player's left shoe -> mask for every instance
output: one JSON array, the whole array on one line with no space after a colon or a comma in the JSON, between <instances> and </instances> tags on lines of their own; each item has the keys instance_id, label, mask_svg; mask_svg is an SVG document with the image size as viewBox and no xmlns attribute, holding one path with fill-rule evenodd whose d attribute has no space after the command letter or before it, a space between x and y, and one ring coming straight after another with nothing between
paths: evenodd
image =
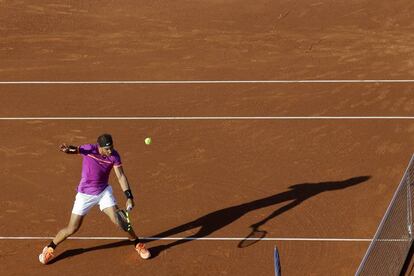
<instances>
[{"instance_id":1,"label":"player's left shoe","mask_svg":"<svg viewBox=\"0 0 414 276\"><path fill-rule=\"evenodd\" d=\"M39 261L43 264L47 264L54 256L53 254L54 250L53 248L46 246L43 250L41 254L39 256Z\"/></svg>"},{"instance_id":2,"label":"player's left shoe","mask_svg":"<svg viewBox=\"0 0 414 276\"><path fill-rule=\"evenodd\" d=\"M141 243L138 243L135 248L138 253L142 259L148 259L152 256L151 255L148 249L146 249L145 244Z\"/></svg>"}]
</instances>

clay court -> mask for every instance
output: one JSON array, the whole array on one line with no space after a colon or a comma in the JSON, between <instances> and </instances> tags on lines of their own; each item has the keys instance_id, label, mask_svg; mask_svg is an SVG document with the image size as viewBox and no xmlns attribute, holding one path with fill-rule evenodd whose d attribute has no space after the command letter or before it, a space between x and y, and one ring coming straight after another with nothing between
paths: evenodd
<instances>
[{"instance_id":1,"label":"clay court","mask_svg":"<svg viewBox=\"0 0 414 276\"><path fill-rule=\"evenodd\" d=\"M0 1L0 156L2 160L0 204L0 275L274 275L273 249L278 246L283 275L354 275L406 169L414 148L414 97L414 41L412 37L414 4L409 1L287 1L220 1L89 1L82 3L67 1ZM95 142L98 135L105 132L112 134L136 199L132 220L137 233L144 238L153 256L150 260L141 260L123 234L96 208L87 215L80 231L57 247L55 261L45 266L38 262L39 252L68 221L80 176L81 157L61 154L58 149L59 143L82 144ZM262 239L244 248L239 245L251 232L254 225L267 234ZM113 174L110 180L121 207L125 199ZM411 265L406 265L404 274L413 274ZM154 141L150 146L144 144L145 136Z\"/></svg>"}]
</instances>

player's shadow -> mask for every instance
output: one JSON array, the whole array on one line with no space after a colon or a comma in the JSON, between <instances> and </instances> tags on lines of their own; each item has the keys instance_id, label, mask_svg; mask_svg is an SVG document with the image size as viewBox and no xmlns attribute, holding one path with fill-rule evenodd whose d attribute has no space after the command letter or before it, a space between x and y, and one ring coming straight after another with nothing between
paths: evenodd
<instances>
[{"instance_id":1,"label":"player's shadow","mask_svg":"<svg viewBox=\"0 0 414 276\"><path fill-rule=\"evenodd\" d=\"M113 242L96 246L85 248L78 248L67 250L58 255L49 262L48 264L52 264L61 260L67 258L82 254L88 252L92 251L99 250L114 248L124 246L132 246L133 242L132 242L128 240L125 240L121 241Z\"/></svg>"},{"instance_id":2,"label":"player's shadow","mask_svg":"<svg viewBox=\"0 0 414 276\"><path fill-rule=\"evenodd\" d=\"M198 232L183 239L177 240L168 244L157 246L150 248L150 250L153 258L164 250L190 241L196 238L206 237L218 230L230 224L249 212L285 202L290 202L285 205L275 210L265 218L251 225L250 228L257 229L273 218L297 206L306 200L321 193L331 191L342 189L356 185L369 180L371 176L360 176L341 181L337 181L314 183L307 183L297 184L290 186L288 191L282 192L274 195L249 202L215 211L189 222L165 231L161 233L154 235L153 238L159 238L170 237L186 231L199 228Z\"/></svg>"},{"instance_id":3,"label":"player's shadow","mask_svg":"<svg viewBox=\"0 0 414 276\"><path fill-rule=\"evenodd\" d=\"M153 236L159 238L172 236L193 229L200 228L197 233L188 237L189 239L178 240L171 243L150 248L152 257L156 257L162 251L175 246L191 241L191 239L205 237L222 228L230 224L244 215L252 211L278 204L285 202L289 203L277 209L265 218L251 225L251 229L257 229L273 218L295 207L307 199L323 192L342 189L359 184L366 181L372 177L369 176L362 176L352 178L342 181L298 184L290 186L290 190L264 198L238 205L215 211L199 218L195 220L173 228ZM55 257L49 264L52 264L66 258L97 250L101 250L132 245L132 241L124 240L86 248L79 248L67 250Z\"/></svg>"}]
</instances>

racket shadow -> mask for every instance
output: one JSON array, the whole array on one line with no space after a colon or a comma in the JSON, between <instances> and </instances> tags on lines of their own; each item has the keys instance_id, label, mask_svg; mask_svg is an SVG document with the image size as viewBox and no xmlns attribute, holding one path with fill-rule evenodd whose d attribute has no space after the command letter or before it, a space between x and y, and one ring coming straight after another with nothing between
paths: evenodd
<instances>
[{"instance_id":1,"label":"racket shadow","mask_svg":"<svg viewBox=\"0 0 414 276\"><path fill-rule=\"evenodd\" d=\"M254 228L248 236L243 240L239 242L238 247L241 248L245 248L255 244L261 240L267 235L267 231L262 230Z\"/></svg>"},{"instance_id":2,"label":"racket shadow","mask_svg":"<svg viewBox=\"0 0 414 276\"><path fill-rule=\"evenodd\" d=\"M63 252L50 261L49 264L52 264L67 258L73 257L82 254L89 252L98 250L102 250L120 247L124 246L128 246L132 244L132 242L128 240L122 240L124 241L120 241L104 244L91 247L70 249Z\"/></svg>"},{"instance_id":3,"label":"racket shadow","mask_svg":"<svg viewBox=\"0 0 414 276\"><path fill-rule=\"evenodd\" d=\"M360 176L338 181L331 181L315 183L302 183L293 185L286 191L238 205L233 206L218 210L200 217L192 221L170 229L158 234L154 235L153 238L171 237L187 231L198 229L197 233L189 236L185 239L177 240L167 244L157 246L150 248L152 256L155 257L165 250L191 241L195 238L206 237L220 229L232 223L244 215L251 212L267 207L284 203L286 204L270 213L267 217L255 223L250 226L253 230L243 243L237 246L241 248L249 246L260 241L266 235L266 231L255 231L272 219L294 208L303 202L321 193L344 189L368 181L372 176ZM257 239L249 239L250 235L255 235L259 235Z\"/></svg>"}]
</instances>

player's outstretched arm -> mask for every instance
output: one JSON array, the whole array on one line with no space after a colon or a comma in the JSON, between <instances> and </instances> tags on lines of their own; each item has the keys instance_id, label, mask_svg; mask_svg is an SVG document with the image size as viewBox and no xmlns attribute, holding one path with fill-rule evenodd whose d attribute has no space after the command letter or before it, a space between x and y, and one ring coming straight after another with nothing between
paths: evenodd
<instances>
[{"instance_id":1,"label":"player's outstretched arm","mask_svg":"<svg viewBox=\"0 0 414 276\"><path fill-rule=\"evenodd\" d=\"M60 151L61 151L68 154L75 154L79 153L79 147L77 146L71 145L67 145L64 143L59 146Z\"/></svg>"},{"instance_id":2,"label":"player's outstretched arm","mask_svg":"<svg viewBox=\"0 0 414 276\"><path fill-rule=\"evenodd\" d=\"M114 167L114 169L120 185L127 199L126 204L126 209L132 210L135 204L133 198L132 192L127 178L121 166L117 167Z\"/></svg>"}]
</instances>

